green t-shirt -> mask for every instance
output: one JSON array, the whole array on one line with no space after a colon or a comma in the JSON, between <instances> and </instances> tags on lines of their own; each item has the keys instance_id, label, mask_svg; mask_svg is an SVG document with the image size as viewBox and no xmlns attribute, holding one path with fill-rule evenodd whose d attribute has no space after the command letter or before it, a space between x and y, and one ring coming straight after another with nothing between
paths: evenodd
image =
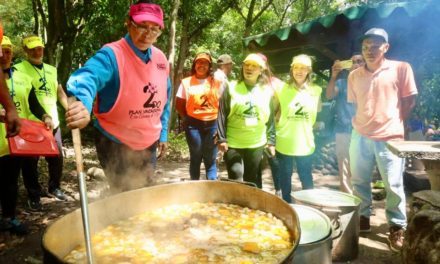
<instances>
[{"instance_id":1,"label":"green t-shirt","mask_svg":"<svg viewBox=\"0 0 440 264\"><path fill-rule=\"evenodd\" d=\"M270 87L258 85L255 86L249 91L244 82L231 82L229 88L229 92L231 100L229 114L227 118L226 131L228 146L235 148L256 148L265 145L267 141L266 124L268 122L271 112L271 103L273 92Z\"/></svg>"},{"instance_id":2,"label":"green t-shirt","mask_svg":"<svg viewBox=\"0 0 440 264\"><path fill-rule=\"evenodd\" d=\"M32 83L35 88L35 92L38 99L40 103L44 109L52 118L54 124L54 128L57 128L59 125L59 121L57 105L57 93L58 89L57 72L56 68L48 64L44 63L42 68L40 70L38 67L34 66L27 61L24 61L14 66L17 70L26 74L32 78ZM35 117L29 119L39 121Z\"/></svg>"},{"instance_id":3,"label":"green t-shirt","mask_svg":"<svg viewBox=\"0 0 440 264\"><path fill-rule=\"evenodd\" d=\"M287 84L280 89L276 91L280 106L280 115L279 120L276 125L276 150L282 154L294 156L304 156L312 154L315 149L313 130L313 126L316 120L322 89L320 87L313 84L306 85L305 89L297 90L293 84Z\"/></svg>"}]
</instances>

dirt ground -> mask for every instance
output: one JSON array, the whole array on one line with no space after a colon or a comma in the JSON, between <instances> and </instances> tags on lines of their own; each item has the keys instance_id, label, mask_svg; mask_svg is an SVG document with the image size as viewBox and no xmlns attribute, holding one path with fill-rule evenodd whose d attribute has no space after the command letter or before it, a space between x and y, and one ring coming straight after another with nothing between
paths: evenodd
<instances>
[{"instance_id":1,"label":"dirt ground","mask_svg":"<svg viewBox=\"0 0 440 264\"><path fill-rule=\"evenodd\" d=\"M20 193L18 205L18 217L29 225L31 233L24 237L19 237L5 233L0 233L0 263L10 264L15 263L26 263L37 264L42 263L43 255L41 244L42 235L47 226L61 216L79 207L77 181L75 169L73 149L68 146L65 150L65 163L62 187L70 197L67 202L57 201L53 198L43 197L42 201L44 208L42 212L31 212L26 209L26 193L20 182ZM359 242L359 253L358 258L348 263L366 264L377 263L397 264L401 263L399 254L392 253L387 246L387 234L388 228L386 224L383 201L374 201L374 214L371 219L372 231L369 235L360 237ZM163 182L171 182L189 179L189 162L171 162L159 161L157 171ZM98 198L107 190L105 180L97 174L96 177L88 177L87 185L90 202ZM338 189L338 177L334 175L324 175L319 171L314 171L315 188ZM95 167L99 167L94 148L86 146L83 150L85 170ZM266 169L263 173L263 190L274 193L270 170ZM44 162L40 162L41 182L44 187L47 181L47 169ZM294 175L293 180L294 190L300 190L298 178ZM223 167L220 171L220 176L226 179L227 175Z\"/></svg>"}]
</instances>

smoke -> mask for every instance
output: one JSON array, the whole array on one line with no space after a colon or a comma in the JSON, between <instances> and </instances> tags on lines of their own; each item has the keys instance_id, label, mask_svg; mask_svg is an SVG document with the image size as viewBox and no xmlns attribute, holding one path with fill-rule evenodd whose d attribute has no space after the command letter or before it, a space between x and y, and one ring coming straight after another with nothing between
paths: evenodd
<instances>
[{"instance_id":1,"label":"smoke","mask_svg":"<svg viewBox=\"0 0 440 264\"><path fill-rule=\"evenodd\" d=\"M349 24L348 33L352 42L351 45L351 53L360 51L360 44L359 38L369 29L375 27L382 28L386 30L389 36L390 48L386 56L390 59L407 61L413 64L418 64L431 59L430 57L433 52L439 53L437 46L440 39L440 31L437 25L440 23L440 18L437 1L419 1L412 3L407 3L403 5L406 8L400 7L395 8L391 14L384 14L382 8L370 8L361 19L352 21Z\"/></svg>"},{"instance_id":2,"label":"smoke","mask_svg":"<svg viewBox=\"0 0 440 264\"><path fill-rule=\"evenodd\" d=\"M155 185L157 182L157 177L154 172L155 162L155 152L151 153L148 149L140 151L134 151L126 147L119 147L116 149L112 149L107 153L98 153L100 160L110 187L110 194L116 194L122 192Z\"/></svg>"}]
</instances>

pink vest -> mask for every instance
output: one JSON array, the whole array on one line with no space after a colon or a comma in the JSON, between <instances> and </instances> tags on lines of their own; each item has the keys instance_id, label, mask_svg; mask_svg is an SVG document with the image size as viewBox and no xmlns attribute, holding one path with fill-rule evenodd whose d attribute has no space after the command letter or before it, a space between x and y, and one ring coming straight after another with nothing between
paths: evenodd
<instances>
[{"instance_id":1,"label":"pink vest","mask_svg":"<svg viewBox=\"0 0 440 264\"><path fill-rule=\"evenodd\" d=\"M152 52L150 61L146 64L136 55L125 39L120 40L106 45L114 51L118 66L120 81L119 93L114 105L107 113L98 113L99 97L93 109L94 114L97 118L102 128L126 145L135 150L141 150L150 146L159 139L162 127L160 118L167 100L167 80L169 72L168 62L164 54L158 49L152 46Z\"/></svg>"}]
</instances>

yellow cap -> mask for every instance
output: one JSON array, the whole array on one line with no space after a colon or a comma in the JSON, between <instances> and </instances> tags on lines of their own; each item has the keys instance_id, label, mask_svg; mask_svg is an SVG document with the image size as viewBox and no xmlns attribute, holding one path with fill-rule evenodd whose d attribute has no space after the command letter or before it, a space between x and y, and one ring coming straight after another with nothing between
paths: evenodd
<instances>
[{"instance_id":1,"label":"yellow cap","mask_svg":"<svg viewBox=\"0 0 440 264\"><path fill-rule=\"evenodd\" d=\"M8 47L12 48L12 43L8 37L7 36L3 36L3 41L2 39L1 46L4 47Z\"/></svg>"},{"instance_id":2,"label":"yellow cap","mask_svg":"<svg viewBox=\"0 0 440 264\"><path fill-rule=\"evenodd\" d=\"M38 47L44 47L44 44L41 38L37 36L30 36L23 39L23 45L27 47L28 49L32 49Z\"/></svg>"},{"instance_id":3,"label":"yellow cap","mask_svg":"<svg viewBox=\"0 0 440 264\"><path fill-rule=\"evenodd\" d=\"M246 63L244 62L252 61L256 63L263 69L267 68L266 67L266 63L260 55L253 53L251 54L250 54L245 58L243 62Z\"/></svg>"},{"instance_id":4,"label":"yellow cap","mask_svg":"<svg viewBox=\"0 0 440 264\"><path fill-rule=\"evenodd\" d=\"M298 55L293 58L291 65L292 67L295 64L301 64L308 67L312 67L312 61L310 57L310 56L303 54L299 55Z\"/></svg>"}]
</instances>

